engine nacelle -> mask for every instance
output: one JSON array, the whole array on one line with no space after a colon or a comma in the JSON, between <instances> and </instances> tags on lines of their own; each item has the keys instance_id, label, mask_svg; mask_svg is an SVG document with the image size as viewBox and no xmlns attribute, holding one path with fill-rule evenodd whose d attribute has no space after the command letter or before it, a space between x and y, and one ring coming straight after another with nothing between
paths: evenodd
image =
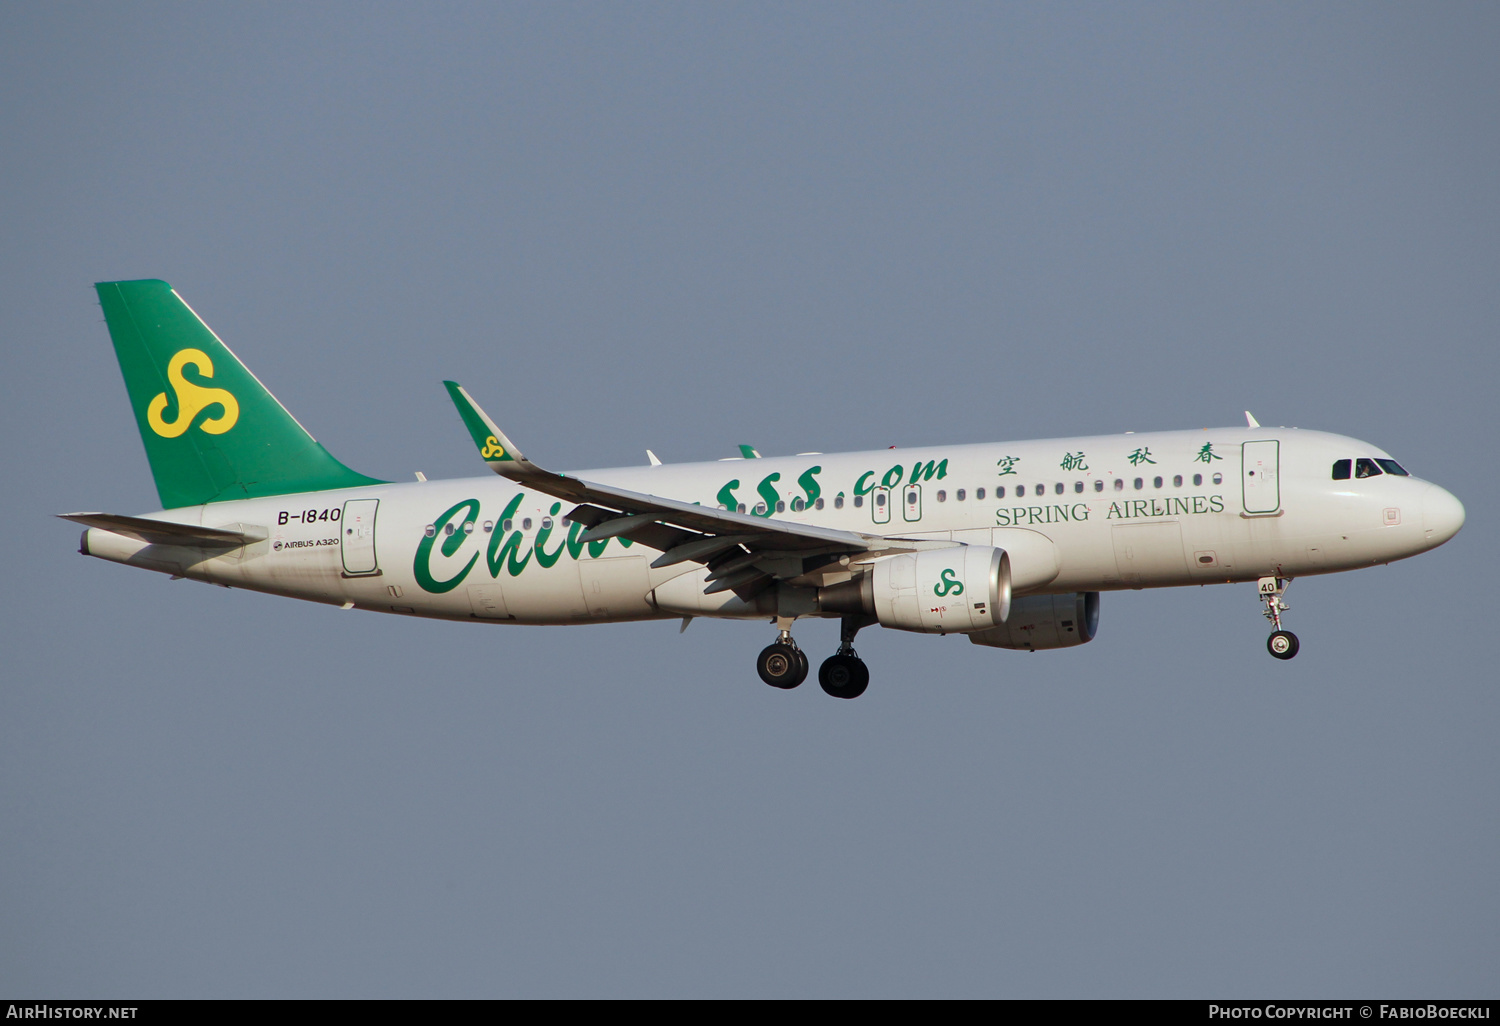
<instances>
[{"instance_id":1,"label":"engine nacelle","mask_svg":"<svg viewBox=\"0 0 1500 1026\"><path fill-rule=\"evenodd\" d=\"M1100 597L1098 592L1053 595L1021 596L1012 601L1009 615L1003 623L988 629L968 634L974 644L1010 649L1033 651L1077 646L1092 640L1097 633Z\"/></svg>"},{"instance_id":2,"label":"engine nacelle","mask_svg":"<svg viewBox=\"0 0 1500 1026\"><path fill-rule=\"evenodd\" d=\"M849 582L819 589L820 608L825 612L842 612L874 616L881 626L932 633L963 633L991 627L1004 621L1011 603L1011 580L1009 558L1004 550L988 546L968 545L887 557L875 563L870 571Z\"/></svg>"}]
</instances>

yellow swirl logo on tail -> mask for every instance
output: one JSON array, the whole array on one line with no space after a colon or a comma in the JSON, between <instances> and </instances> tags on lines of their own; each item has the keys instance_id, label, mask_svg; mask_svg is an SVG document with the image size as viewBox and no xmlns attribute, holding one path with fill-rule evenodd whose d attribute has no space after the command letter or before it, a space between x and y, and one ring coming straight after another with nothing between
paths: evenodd
<instances>
[{"instance_id":1,"label":"yellow swirl logo on tail","mask_svg":"<svg viewBox=\"0 0 1500 1026\"><path fill-rule=\"evenodd\" d=\"M148 405L147 418L151 429L161 437L176 438L186 432L195 417L208 406L219 403L224 411L219 417L206 419L199 427L209 434L223 434L233 427L239 417L239 404L230 392L222 388L207 388L186 380L182 373L183 367L192 364L205 379L213 376L213 365L206 353L194 348L186 348L172 355L168 368L168 379L176 398L177 416L173 422L163 421L162 414L169 402L165 392L156 395Z\"/></svg>"},{"instance_id":2,"label":"yellow swirl logo on tail","mask_svg":"<svg viewBox=\"0 0 1500 1026\"><path fill-rule=\"evenodd\" d=\"M502 459L506 457L506 451L495 436L492 435L487 437L485 445L481 451L481 457L487 460L492 459Z\"/></svg>"}]
</instances>

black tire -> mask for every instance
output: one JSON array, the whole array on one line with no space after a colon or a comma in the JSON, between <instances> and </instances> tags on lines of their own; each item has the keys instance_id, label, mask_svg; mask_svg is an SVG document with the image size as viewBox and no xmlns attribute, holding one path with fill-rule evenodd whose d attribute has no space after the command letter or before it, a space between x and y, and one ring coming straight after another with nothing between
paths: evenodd
<instances>
[{"instance_id":1,"label":"black tire","mask_svg":"<svg viewBox=\"0 0 1500 1026\"><path fill-rule=\"evenodd\" d=\"M778 642L766 647L759 655L757 661L757 671L761 679L769 685L783 689L792 689L801 684L808 674L806 656L793 646L783 644Z\"/></svg>"},{"instance_id":2,"label":"black tire","mask_svg":"<svg viewBox=\"0 0 1500 1026\"><path fill-rule=\"evenodd\" d=\"M1267 647L1272 656L1282 660L1288 660L1296 656L1301 645L1295 634L1288 631L1279 630L1272 633L1268 638Z\"/></svg>"},{"instance_id":3,"label":"black tire","mask_svg":"<svg viewBox=\"0 0 1500 1026\"><path fill-rule=\"evenodd\" d=\"M866 664L858 657L835 654L823 662L819 670L819 683L823 690L831 696L846 699L857 698L865 692L869 682L869 673Z\"/></svg>"}]
</instances>

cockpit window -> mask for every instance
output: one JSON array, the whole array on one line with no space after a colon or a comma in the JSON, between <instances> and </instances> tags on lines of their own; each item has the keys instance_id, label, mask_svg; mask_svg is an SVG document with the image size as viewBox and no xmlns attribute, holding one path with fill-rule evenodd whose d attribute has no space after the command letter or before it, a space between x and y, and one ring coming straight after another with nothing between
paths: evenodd
<instances>
[{"instance_id":1,"label":"cockpit window","mask_svg":"<svg viewBox=\"0 0 1500 1026\"><path fill-rule=\"evenodd\" d=\"M1351 478L1352 459L1343 459L1334 462L1332 466L1332 480L1347 480Z\"/></svg>"},{"instance_id":2,"label":"cockpit window","mask_svg":"<svg viewBox=\"0 0 1500 1026\"><path fill-rule=\"evenodd\" d=\"M1395 460L1386 458L1380 458L1375 461L1386 473L1397 476L1409 476L1408 472L1403 469Z\"/></svg>"},{"instance_id":3,"label":"cockpit window","mask_svg":"<svg viewBox=\"0 0 1500 1026\"><path fill-rule=\"evenodd\" d=\"M1365 458L1358 458L1356 461L1355 473L1356 478L1362 479L1381 475L1383 472L1373 459Z\"/></svg>"}]
</instances>

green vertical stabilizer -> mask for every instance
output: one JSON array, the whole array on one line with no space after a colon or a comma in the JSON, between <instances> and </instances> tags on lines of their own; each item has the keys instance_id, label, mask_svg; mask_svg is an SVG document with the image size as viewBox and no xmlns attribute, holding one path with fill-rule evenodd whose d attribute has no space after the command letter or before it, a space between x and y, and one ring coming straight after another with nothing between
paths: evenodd
<instances>
[{"instance_id":1,"label":"green vertical stabilizer","mask_svg":"<svg viewBox=\"0 0 1500 1026\"><path fill-rule=\"evenodd\" d=\"M167 509L219 501L384 483L352 471L333 457L302 427L164 281L155 280L98 283L96 287L163 507Z\"/></svg>"}]
</instances>

